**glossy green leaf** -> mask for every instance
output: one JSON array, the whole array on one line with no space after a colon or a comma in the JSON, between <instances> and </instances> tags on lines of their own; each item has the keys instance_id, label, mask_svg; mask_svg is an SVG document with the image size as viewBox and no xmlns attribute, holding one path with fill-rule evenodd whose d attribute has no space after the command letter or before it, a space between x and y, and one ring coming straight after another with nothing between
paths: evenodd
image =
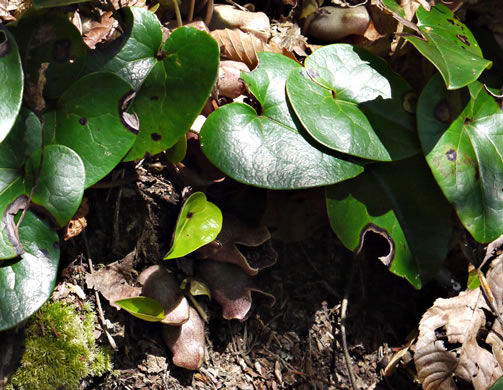
<instances>
[{"instance_id":1,"label":"glossy green leaf","mask_svg":"<svg viewBox=\"0 0 503 390\"><path fill-rule=\"evenodd\" d=\"M391 88L389 82L366 62L362 60L352 46L345 44L327 45L317 50L305 60L305 67L291 72L286 85L289 100L298 118L309 134L317 141L326 147L340 152L367 159L382 161L391 161L391 155L373 129L367 118L359 108L357 104L381 97L385 99L391 98Z\"/></svg>"},{"instance_id":2,"label":"glossy green leaf","mask_svg":"<svg viewBox=\"0 0 503 390\"><path fill-rule=\"evenodd\" d=\"M45 147L42 170L39 175L39 169L41 154L40 148L35 152L27 162L25 169L26 173L26 181L27 192L30 192L37 176L39 177L39 182L33 197L32 202L46 209L54 218L56 223L62 228L73 216L81 203L84 190L85 178L85 168L83 162L76 152L66 146L60 145L50 145Z\"/></svg>"},{"instance_id":3,"label":"glossy green leaf","mask_svg":"<svg viewBox=\"0 0 503 390\"><path fill-rule=\"evenodd\" d=\"M221 171L238 181L260 187L275 189L293 189L313 187L333 184L356 176L364 170L361 166L346 160L315 142L305 131L296 119L287 102L285 87L289 72L301 68L298 64L284 56L272 53L259 53L260 65L255 71L242 75L250 90L260 103L263 111L259 114L250 106L239 103L235 103L223 106L209 116L201 129L200 140L203 152Z\"/></svg>"},{"instance_id":4,"label":"glossy green leaf","mask_svg":"<svg viewBox=\"0 0 503 390\"><path fill-rule=\"evenodd\" d=\"M39 9L44 8L51 8L80 3L86 2L91 0L33 0L33 4L35 8Z\"/></svg>"},{"instance_id":5,"label":"glossy green leaf","mask_svg":"<svg viewBox=\"0 0 503 390\"><path fill-rule=\"evenodd\" d=\"M478 79L483 70L491 66L491 61L485 59L475 38L468 28L462 23L452 11L440 2L428 12L421 6L417 9L416 14L418 21L417 26L425 37L405 36L403 37L410 42L440 71L448 89L456 89L465 86Z\"/></svg>"},{"instance_id":6,"label":"glossy green leaf","mask_svg":"<svg viewBox=\"0 0 503 390\"><path fill-rule=\"evenodd\" d=\"M162 321L165 317L164 310L162 306L158 301L148 297L140 296L136 297L126 298L115 301L115 305L116 304L134 316L143 320L151 322L158 322Z\"/></svg>"},{"instance_id":7,"label":"glossy green leaf","mask_svg":"<svg viewBox=\"0 0 503 390\"><path fill-rule=\"evenodd\" d=\"M404 11L402 7L394 0L381 0L382 3L388 10L402 18L406 18L406 16Z\"/></svg>"},{"instance_id":8,"label":"glossy green leaf","mask_svg":"<svg viewBox=\"0 0 503 390\"><path fill-rule=\"evenodd\" d=\"M129 100L132 96L133 91L130 84L114 74L107 72L100 72L84 76L65 91L59 100L58 110L56 112L56 143L65 145L71 148L80 156L84 163L86 171L85 189L94 184L106 175L121 161L136 139L137 129L131 119L132 115L125 112Z\"/></svg>"},{"instance_id":9,"label":"glossy green leaf","mask_svg":"<svg viewBox=\"0 0 503 390\"><path fill-rule=\"evenodd\" d=\"M107 70L117 74L130 83L136 91L138 90L152 68L157 62L156 57L161 45L162 39L162 35L161 26L155 14L143 8L135 7L127 7L120 10L125 22L128 27L127 31L118 38L109 44L98 47L90 56L86 72L93 72Z\"/></svg>"},{"instance_id":10,"label":"glossy green leaf","mask_svg":"<svg viewBox=\"0 0 503 390\"><path fill-rule=\"evenodd\" d=\"M0 143L6 137L14 124L21 107L23 92L23 84L24 78L18 47L14 38L4 25L0 25L0 119Z\"/></svg>"},{"instance_id":11,"label":"glossy green leaf","mask_svg":"<svg viewBox=\"0 0 503 390\"><path fill-rule=\"evenodd\" d=\"M66 18L62 16L50 16L45 12L32 12L26 17L21 19L15 31L15 35L18 40L28 87L33 90L37 90L43 64L46 66L42 76L46 80L44 88L44 97L51 99L57 99L61 93L80 77L87 60L87 48L78 29Z\"/></svg>"},{"instance_id":12,"label":"glossy green leaf","mask_svg":"<svg viewBox=\"0 0 503 390\"><path fill-rule=\"evenodd\" d=\"M223 218L220 209L214 204L208 201L203 192L196 192L187 199L184 204L178 218L173 239L173 245L164 258L165 259L180 258L215 240L222 227L222 222Z\"/></svg>"},{"instance_id":13,"label":"glossy green leaf","mask_svg":"<svg viewBox=\"0 0 503 390\"><path fill-rule=\"evenodd\" d=\"M359 104L359 107L366 116L379 139L389 153L393 161L399 160L412 156L420 151L420 147L416 127L415 115L417 95L407 81L397 74L393 72L385 61L380 57L366 50L356 47L355 50L363 61L368 62L372 68L387 79L391 88L391 99L383 99L379 98Z\"/></svg>"},{"instance_id":14,"label":"glossy green leaf","mask_svg":"<svg viewBox=\"0 0 503 390\"><path fill-rule=\"evenodd\" d=\"M153 68L136 96L133 106L140 119L140 133L133 147L126 157L127 161L144 158L146 152L151 155L156 154L171 147L187 132L201 111L208 98L215 83L218 71L219 57L219 51L217 43L209 34L190 27L184 27L176 30L170 35L163 48L164 59Z\"/></svg>"},{"instance_id":15,"label":"glossy green leaf","mask_svg":"<svg viewBox=\"0 0 503 390\"><path fill-rule=\"evenodd\" d=\"M446 92L439 77L435 77L427 85L420 97L418 107L418 128L420 138L427 161L446 198L453 204L462 223L477 242L487 243L493 241L503 233L503 199L501 195L503 187L503 145L500 140L503 135L503 114L498 103L483 87L478 81L469 86L470 101L459 114L453 117L449 109L450 100L456 98L455 94ZM441 116L442 110L446 111L445 117Z\"/></svg>"},{"instance_id":16,"label":"glossy green leaf","mask_svg":"<svg viewBox=\"0 0 503 390\"><path fill-rule=\"evenodd\" d=\"M181 162L185 157L187 152L187 138L184 134L183 136L179 138L179 139L174 146L167 150L166 151L166 157L170 162L175 163Z\"/></svg>"},{"instance_id":17,"label":"glossy green leaf","mask_svg":"<svg viewBox=\"0 0 503 390\"><path fill-rule=\"evenodd\" d=\"M503 390L503 377L502 375L489 389L490 390Z\"/></svg>"},{"instance_id":18,"label":"glossy green leaf","mask_svg":"<svg viewBox=\"0 0 503 390\"><path fill-rule=\"evenodd\" d=\"M416 288L420 288L441 268L447 254L451 232L450 215L450 208L432 177L421 156L415 157L397 162L367 166L365 173L354 179L329 187L326 192L328 214L332 228L345 246L352 251L358 251L365 246L365 239L373 232L386 242L386 251L380 254L380 260L394 273L405 278Z\"/></svg>"},{"instance_id":19,"label":"glossy green leaf","mask_svg":"<svg viewBox=\"0 0 503 390\"><path fill-rule=\"evenodd\" d=\"M22 245L26 252L19 258L0 262L0 331L14 327L37 311L50 296L54 287L57 275L60 251L57 233L45 222L29 211L27 212L19 230L19 234Z\"/></svg>"}]
</instances>

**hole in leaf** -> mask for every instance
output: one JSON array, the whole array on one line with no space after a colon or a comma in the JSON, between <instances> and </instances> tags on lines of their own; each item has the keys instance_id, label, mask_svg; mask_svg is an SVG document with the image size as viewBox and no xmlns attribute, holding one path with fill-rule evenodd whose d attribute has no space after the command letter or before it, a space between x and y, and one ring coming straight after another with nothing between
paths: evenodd
<instances>
[{"instance_id":1,"label":"hole in leaf","mask_svg":"<svg viewBox=\"0 0 503 390\"><path fill-rule=\"evenodd\" d=\"M371 257L376 257L387 267L389 268L395 256L395 243L387 231L371 223L370 223L360 232L360 242L355 251L358 255L365 245L365 253Z\"/></svg>"},{"instance_id":2,"label":"hole in leaf","mask_svg":"<svg viewBox=\"0 0 503 390\"><path fill-rule=\"evenodd\" d=\"M87 119L85 117L81 117L79 120L79 124L83 126L87 124Z\"/></svg>"},{"instance_id":3,"label":"hole in leaf","mask_svg":"<svg viewBox=\"0 0 503 390\"><path fill-rule=\"evenodd\" d=\"M188 212L187 215L187 217L188 219L193 217L193 213L192 212Z\"/></svg>"},{"instance_id":4,"label":"hole in leaf","mask_svg":"<svg viewBox=\"0 0 503 390\"><path fill-rule=\"evenodd\" d=\"M151 96L151 100L154 101L160 100L159 99L159 97L154 95L155 96Z\"/></svg>"},{"instance_id":5,"label":"hole in leaf","mask_svg":"<svg viewBox=\"0 0 503 390\"><path fill-rule=\"evenodd\" d=\"M472 121L472 119L470 118L465 118L463 122L465 126L466 125L469 125Z\"/></svg>"},{"instance_id":6,"label":"hole in leaf","mask_svg":"<svg viewBox=\"0 0 503 390\"><path fill-rule=\"evenodd\" d=\"M456 37L463 43L467 46L470 46L470 43L467 37L463 35L460 34L456 34Z\"/></svg>"},{"instance_id":7,"label":"hole in leaf","mask_svg":"<svg viewBox=\"0 0 503 390\"><path fill-rule=\"evenodd\" d=\"M162 138L163 137L159 134L157 133L153 133L152 132L151 137L154 141L160 141Z\"/></svg>"},{"instance_id":8,"label":"hole in leaf","mask_svg":"<svg viewBox=\"0 0 503 390\"><path fill-rule=\"evenodd\" d=\"M138 135L140 127L139 119L136 113L131 113L127 112L128 107L134 98L136 94L135 90L131 90L125 94L120 100L118 109L121 122L127 130L131 131L133 134Z\"/></svg>"},{"instance_id":9,"label":"hole in leaf","mask_svg":"<svg viewBox=\"0 0 503 390\"><path fill-rule=\"evenodd\" d=\"M21 212L25 208L27 201L27 196L21 195L12 202L6 209L3 216L3 220L4 230L9 241L14 248L17 255L21 255L24 254L24 250L19 238L19 232L16 223L16 215Z\"/></svg>"}]
</instances>

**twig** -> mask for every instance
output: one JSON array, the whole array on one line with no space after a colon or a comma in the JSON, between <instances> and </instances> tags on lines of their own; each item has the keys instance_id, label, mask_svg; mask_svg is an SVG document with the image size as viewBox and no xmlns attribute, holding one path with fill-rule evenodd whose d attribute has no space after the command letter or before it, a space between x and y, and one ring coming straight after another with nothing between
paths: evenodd
<instances>
[{"instance_id":1,"label":"twig","mask_svg":"<svg viewBox=\"0 0 503 390\"><path fill-rule=\"evenodd\" d=\"M108 331L101 304L98 291L95 289L95 296L98 315L104 331L108 341L113 350L119 350L113 338ZM89 271L92 275L93 271L93 267L92 260L90 254L90 250L85 230L82 233L87 254L88 263L89 267Z\"/></svg>"},{"instance_id":2,"label":"twig","mask_svg":"<svg viewBox=\"0 0 503 390\"><path fill-rule=\"evenodd\" d=\"M344 357L350 380L352 389L357 390L355 379L353 373L351 359L348 350L345 325L346 320L347 308L349 300L349 295L351 288L352 283L354 276L355 270L357 266L359 256L358 254L354 256L350 275L347 286L341 306L340 321L340 327Z\"/></svg>"}]
</instances>

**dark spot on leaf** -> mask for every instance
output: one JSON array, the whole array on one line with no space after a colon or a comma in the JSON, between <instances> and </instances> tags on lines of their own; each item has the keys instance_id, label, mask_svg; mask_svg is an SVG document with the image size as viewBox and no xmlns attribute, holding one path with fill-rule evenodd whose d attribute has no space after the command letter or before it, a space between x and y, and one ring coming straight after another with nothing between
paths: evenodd
<instances>
[{"instance_id":1,"label":"dark spot on leaf","mask_svg":"<svg viewBox=\"0 0 503 390\"><path fill-rule=\"evenodd\" d=\"M457 154L455 150L453 149L449 149L451 150L447 151L446 156L449 161L455 161L457 157Z\"/></svg>"},{"instance_id":2,"label":"dark spot on leaf","mask_svg":"<svg viewBox=\"0 0 503 390\"><path fill-rule=\"evenodd\" d=\"M455 25L455 24L454 20L450 19L447 19L447 20L450 24Z\"/></svg>"},{"instance_id":3,"label":"dark spot on leaf","mask_svg":"<svg viewBox=\"0 0 503 390\"><path fill-rule=\"evenodd\" d=\"M152 132L151 137L154 141L160 141L162 138L163 137L159 134L157 133L153 133Z\"/></svg>"},{"instance_id":4,"label":"dark spot on leaf","mask_svg":"<svg viewBox=\"0 0 503 390\"><path fill-rule=\"evenodd\" d=\"M459 40L465 44L465 45L470 46L470 43L467 37L463 35L459 34L456 34L456 36Z\"/></svg>"},{"instance_id":5,"label":"dark spot on leaf","mask_svg":"<svg viewBox=\"0 0 503 390\"><path fill-rule=\"evenodd\" d=\"M48 250L47 249L43 249L39 248L41 253L46 257L49 257L49 253L50 254Z\"/></svg>"},{"instance_id":6,"label":"dark spot on leaf","mask_svg":"<svg viewBox=\"0 0 503 390\"><path fill-rule=\"evenodd\" d=\"M446 99L443 99L435 106L434 111L434 118L443 123L448 123L449 125L451 121L451 117L449 107L447 102Z\"/></svg>"},{"instance_id":7,"label":"dark spot on leaf","mask_svg":"<svg viewBox=\"0 0 503 390\"><path fill-rule=\"evenodd\" d=\"M119 115L121 122L127 130L131 131L133 134L138 135L140 126L139 119L136 113L132 113L126 112L131 102L134 98L136 94L134 90L129 90L120 100L118 109Z\"/></svg>"},{"instance_id":8,"label":"dark spot on leaf","mask_svg":"<svg viewBox=\"0 0 503 390\"><path fill-rule=\"evenodd\" d=\"M83 126L87 124L87 119L85 117L81 117L79 120L79 124Z\"/></svg>"},{"instance_id":9,"label":"dark spot on leaf","mask_svg":"<svg viewBox=\"0 0 503 390\"><path fill-rule=\"evenodd\" d=\"M151 100L154 101L160 100L159 99L159 97L154 95L155 96L151 96Z\"/></svg>"},{"instance_id":10,"label":"dark spot on leaf","mask_svg":"<svg viewBox=\"0 0 503 390\"><path fill-rule=\"evenodd\" d=\"M59 241L55 241L57 242L54 242L52 246L53 246L53 249L58 250L60 249L60 246Z\"/></svg>"},{"instance_id":11,"label":"dark spot on leaf","mask_svg":"<svg viewBox=\"0 0 503 390\"><path fill-rule=\"evenodd\" d=\"M187 218L192 218L193 214L192 212L188 212L187 214Z\"/></svg>"},{"instance_id":12,"label":"dark spot on leaf","mask_svg":"<svg viewBox=\"0 0 503 390\"><path fill-rule=\"evenodd\" d=\"M409 91L404 94L402 100L402 106L405 111L412 114L416 112L417 99L417 95L415 92Z\"/></svg>"},{"instance_id":13,"label":"dark spot on leaf","mask_svg":"<svg viewBox=\"0 0 503 390\"><path fill-rule=\"evenodd\" d=\"M462 49L465 50L466 50L466 47L465 46L461 46Z\"/></svg>"},{"instance_id":14,"label":"dark spot on leaf","mask_svg":"<svg viewBox=\"0 0 503 390\"><path fill-rule=\"evenodd\" d=\"M361 252L365 243L370 243L370 245L365 245L365 249L370 248L368 249L376 251L375 255L386 267L390 267L395 256L395 245L394 241L387 231L372 223L369 223L364 227L360 233L360 239L359 244L355 251L357 254Z\"/></svg>"},{"instance_id":15,"label":"dark spot on leaf","mask_svg":"<svg viewBox=\"0 0 503 390\"><path fill-rule=\"evenodd\" d=\"M70 39L64 38L66 39L62 39L54 41L52 51L52 56L55 62L60 64L68 62L70 58L70 53L72 44Z\"/></svg>"},{"instance_id":16,"label":"dark spot on leaf","mask_svg":"<svg viewBox=\"0 0 503 390\"><path fill-rule=\"evenodd\" d=\"M480 173L478 168L476 168L475 173L475 181L478 181L480 177Z\"/></svg>"},{"instance_id":17,"label":"dark spot on leaf","mask_svg":"<svg viewBox=\"0 0 503 390\"><path fill-rule=\"evenodd\" d=\"M9 53L11 49L11 45L10 41L7 36L6 28L2 25L0 25L0 58L7 55Z\"/></svg>"},{"instance_id":18,"label":"dark spot on leaf","mask_svg":"<svg viewBox=\"0 0 503 390\"><path fill-rule=\"evenodd\" d=\"M472 122L472 118L468 118L468 117L464 119L463 123L464 125L468 125Z\"/></svg>"},{"instance_id":19,"label":"dark spot on leaf","mask_svg":"<svg viewBox=\"0 0 503 390\"><path fill-rule=\"evenodd\" d=\"M331 94L333 99L336 99L336 91L332 90L331 89Z\"/></svg>"}]
</instances>

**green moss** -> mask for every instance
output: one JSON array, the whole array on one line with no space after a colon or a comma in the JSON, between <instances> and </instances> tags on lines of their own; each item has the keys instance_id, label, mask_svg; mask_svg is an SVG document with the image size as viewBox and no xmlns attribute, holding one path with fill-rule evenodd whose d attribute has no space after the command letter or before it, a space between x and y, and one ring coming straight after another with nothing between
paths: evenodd
<instances>
[{"instance_id":1,"label":"green moss","mask_svg":"<svg viewBox=\"0 0 503 390\"><path fill-rule=\"evenodd\" d=\"M45 304L37 314L32 317L26 329L25 350L19 367L10 380L10 389L78 389L81 380L89 375L100 376L112 369L111 360L111 353L102 348L96 346L93 335L95 316L89 305L85 305L79 314L74 307L57 302Z\"/></svg>"}]
</instances>

